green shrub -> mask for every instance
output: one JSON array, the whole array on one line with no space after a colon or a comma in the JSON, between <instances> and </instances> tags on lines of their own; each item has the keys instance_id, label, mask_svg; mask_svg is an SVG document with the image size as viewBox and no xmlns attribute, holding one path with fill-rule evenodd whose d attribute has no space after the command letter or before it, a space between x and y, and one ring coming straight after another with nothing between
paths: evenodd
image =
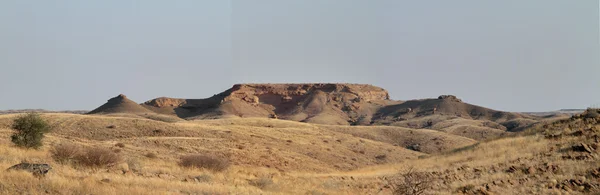
<instances>
[{"instance_id":1,"label":"green shrub","mask_svg":"<svg viewBox=\"0 0 600 195\"><path fill-rule=\"evenodd\" d=\"M34 113L29 113L19 117L14 120L12 127L16 132L11 136L11 141L16 145L20 147L27 148L34 148L36 149L42 146L42 141L44 134L50 131L50 126L41 118L40 114Z\"/></svg>"}]
</instances>

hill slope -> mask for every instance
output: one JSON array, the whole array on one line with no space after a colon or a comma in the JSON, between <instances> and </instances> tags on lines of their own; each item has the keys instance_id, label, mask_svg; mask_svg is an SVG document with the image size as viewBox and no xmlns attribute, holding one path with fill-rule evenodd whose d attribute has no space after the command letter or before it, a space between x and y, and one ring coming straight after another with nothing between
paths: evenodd
<instances>
[{"instance_id":1,"label":"hill slope","mask_svg":"<svg viewBox=\"0 0 600 195\"><path fill-rule=\"evenodd\" d=\"M45 147L39 150L29 150L12 147L10 143L10 124L15 115L0 115L0 166L3 170L21 161L49 163L53 168L45 179L38 179L29 173L16 171L0 173L0 194L7 194L257 194L392 194L390 188L411 173L428 176L426 194L600 194L599 131L600 111L590 109L585 113L566 119L537 125L515 136L483 142L449 152L413 158L421 154L390 145L387 139L396 135L400 139L407 136L402 134L403 128L393 127L358 127L308 124L289 121L255 118L192 121L169 123L140 119L97 115L43 114L44 118L57 128L44 139ZM51 146L66 142L86 146L111 148L126 158L124 163L114 167L95 169L60 164L53 161L49 152ZM228 154L234 165L225 171L216 173L204 170L182 168L177 165L177 156L191 153ZM441 133L429 130L410 130L418 136ZM158 158L149 158L144 155L154 151ZM109 124L115 124L117 128L105 128ZM123 143L124 147L116 147L115 143ZM351 162L357 166L347 167Z\"/></svg>"},{"instance_id":2,"label":"hill slope","mask_svg":"<svg viewBox=\"0 0 600 195\"><path fill-rule=\"evenodd\" d=\"M369 85L353 84L238 84L225 91L207 99L182 99L161 97L141 104L146 108L162 114L170 114L189 119L205 119L229 117L254 117L275 118L321 124L348 125L390 125L402 121L409 121L430 116L443 116L443 118L458 117L471 120L491 121L498 123L524 118L534 120L538 118L524 114L498 111L466 103L452 95L443 95L436 99L401 101L390 100L388 92L381 88ZM412 128L423 128L430 125L420 125ZM495 128L504 131L508 130L499 126Z\"/></svg>"},{"instance_id":3,"label":"hill slope","mask_svg":"<svg viewBox=\"0 0 600 195\"><path fill-rule=\"evenodd\" d=\"M361 119L371 115L382 105L387 105L398 102L389 100L389 96L386 90L371 85L351 84L239 84L226 91L206 99L192 99L160 98L147 101L143 105L151 110L166 114L175 114L183 118L200 119L230 117L257 117L274 118L315 123L336 124L342 124L346 125L357 122Z\"/></svg>"},{"instance_id":4,"label":"hill slope","mask_svg":"<svg viewBox=\"0 0 600 195\"><path fill-rule=\"evenodd\" d=\"M88 114L114 114L121 113L136 114L153 113L149 110L140 105L133 101L128 99L125 95L121 94L117 96L110 99L106 103L95 109L89 112Z\"/></svg>"},{"instance_id":5,"label":"hill slope","mask_svg":"<svg viewBox=\"0 0 600 195\"><path fill-rule=\"evenodd\" d=\"M190 121L171 123L138 118L92 115L54 114L44 114L45 119L54 127L53 136L68 139L73 139L80 142L121 143L128 145L128 149L140 153L154 152L175 161L181 155L192 153L201 153L227 157L241 166L268 167L283 171L319 171L350 170L371 165L399 162L409 159L415 159L419 156L427 154L392 145L389 143L366 139L315 125L290 121L259 118L229 119ZM4 115L0 120L0 127L8 128L11 121L16 115ZM374 158L381 155L386 157L383 159Z\"/></svg>"}]
</instances>

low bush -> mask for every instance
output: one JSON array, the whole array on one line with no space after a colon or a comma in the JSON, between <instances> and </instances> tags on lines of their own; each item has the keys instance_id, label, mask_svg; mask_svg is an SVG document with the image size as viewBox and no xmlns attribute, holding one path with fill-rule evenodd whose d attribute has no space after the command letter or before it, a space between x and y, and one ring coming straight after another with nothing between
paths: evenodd
<instances>
[{"instance_id":1,"label":"low bush","mask_svg":"<svg viewBox=\"0 0 600 195\"><path fill-rule=\"evenodd\" d=\"M390 182L388 179L389 186L391 187L393 195L419 195L424 194L427 190L431 188L433 179L432 175L424 172L416 172L411 168L405 173L396 175Z\"/></svg>"},{"instance_id":2,"label":"low bush","mask_svg":"<svg viewBox=\"0 0 600 195\"><path fill-rule=\"evenodd\" d=\"M118 164L121 160L120 156L109 149L103 148L95 147L93 148L89 148L84 151L76 157L77 162L78 164L90 167L106 167Z\"/></svg>"},{"instance_id":3,"label":"low bush","mask_svg":"<svg viewBox=\"0 0 600 195\"><path fill-rule=\"evenodd\" d=\"M80 147L74 144L62 143L58 145L56 145L50 149L50 153L52 158L57 162L62 164L71 163L75 161L78 156L81 152Z\"/></svg>"}]
</instances>

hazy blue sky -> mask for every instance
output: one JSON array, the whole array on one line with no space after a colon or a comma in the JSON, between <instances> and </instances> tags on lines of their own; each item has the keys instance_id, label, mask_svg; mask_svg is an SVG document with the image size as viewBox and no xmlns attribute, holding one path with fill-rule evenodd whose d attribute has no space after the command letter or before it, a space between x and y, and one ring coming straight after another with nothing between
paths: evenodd
<instances>
[{"instance_id":1,"label":"hazy blue sky","mask_svg":"<svg viewBox=\"0 0 600 195\"><path fill-rule=\"evenodd\" d=\"M393 99L409 99L435 97L441 94L455 94L467 102L500 110L517 111L541 111L565 108L581 108L600 103L600 44L598 0L514 0L492 1L466 0L409 1L393 0L267 0L245 1L241 0L187 1L44 1L0 0L0 109L40 108L57 110L72 109L93 109L119 93L124 93L134 100L141 102L160 96L204 98L225 90L235 83L328 82L368 83L388 89Z\"/></svg>"}]
</instances>

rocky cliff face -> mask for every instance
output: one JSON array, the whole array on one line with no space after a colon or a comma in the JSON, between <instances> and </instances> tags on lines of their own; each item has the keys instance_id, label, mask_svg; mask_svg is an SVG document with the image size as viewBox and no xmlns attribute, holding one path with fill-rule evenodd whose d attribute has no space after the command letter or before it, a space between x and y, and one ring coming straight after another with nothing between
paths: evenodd
<instances>
[{"instance_id":1,"label":"rocky cliff face","mask_svg":"<svg viewBox=\"0 0 600 195\"><path fill-rule=\"evenodd\" d=\"M160 97L160 98L153 99L143 103L145 105L152 106L160 108L167 107L178 107L185 104L187 100L183 99L173 98L164 97Z\"/></svg>"},{"instance_id":2,"label":"rocky cliff face","mask_svg":"<svg viewBox=\"0 0 600 195\"><path fill-rule=\"evenodd\" d=\"M228 117L265 117L314 123L344 125L402 125L406 123L409 127L417 127L422 128L431 127L443 119L452 119L458 117L471 120L485 120L500 123L520 118L535 119L520 114L498 111L462 102L462 100L452 95L442 95L435 99L427 99L404 101L396 101L390 100L388 92L384 89L372 85L333 83L304 83L302 84L237 84L225 91L205 99L186 99L162 97L150 100L142 104L138 105L121 95L110 100L107 104L92 112L112 113L117 112L142 113L150 112L174 116L186 119L208 119ZM415 120L418 124L413 124Z\"/></svg>"},{"instance_id":3,"label":"rocky cliff face","mask_svg":"<svg viewBox=\"0 0 600 195\"><path fill-rule=\"evenodd\" d=\"M387 91L381 88L370 85L354 84L320 83L309 83L305 84L237 84L222 93L206 99L182 99L161 97L146 102L142 104L152 110L161 109L163 113L187 113L183 118L212 118L225 115L231 115L245 117L274 117L299 121L316 120L316 118L324 118L320 121L332 120L339 124L348 124L348 121L353 121L360 116L364 109L372 109L368 104L372 101L389 101L389 95ZM177 112L164 111L165 108L179 109Z\"/></svg>"},{"instance_id":4,"label":"rocky cliff face","mask_svg":"<svg viewBox=\"0 0 600 195\"><path fill-rule=\"evenodd\" d=\"M381 100L389 100L389 95L387 91L381 88L370 85L354 84L338 84L330 83L326 84L320 83L314 84L240 84L234 85L231 89L231 94L225 100L234 99L243 99L252 103L257 101L260 102L262 97L266 98L265 102L271 102L273 97L265 97L267 96L280 96L282 103L315 91L319 91L331 94L337 94L344 93L364 101Z\"/></svg>"}]
</instances>

